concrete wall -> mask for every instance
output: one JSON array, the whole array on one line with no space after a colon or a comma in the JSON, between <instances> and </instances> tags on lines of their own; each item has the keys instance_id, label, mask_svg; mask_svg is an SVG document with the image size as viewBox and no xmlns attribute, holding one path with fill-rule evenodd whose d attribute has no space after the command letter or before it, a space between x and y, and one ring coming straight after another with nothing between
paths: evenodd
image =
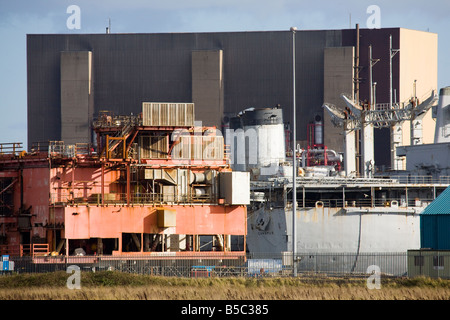
<instances>
[{"instance_id":1,"label":"concrete wall","mask_svg":"<svg viewBox=\"0 0 450 320\"><path fill-rule=\"evenodd\" d=\"M61 140L67 144L84 143L91 143L91 125L93 117L93 109L92 60L92 52L88 51L63 51L61 54L61 65L60 69L61 75Z\"/></svg>"},{"instance_id":2,"label":"concrete wall","mask_svg":"<svg viewBox=\"0 0 450 320\"><path fill-rule=\"evenodd\" d=\"M223 75L223 50L203 50L201 51L192 51L192 102L194 103L197 110L201 110L201 120L210 125L214 125L221 130L222 116L224 112L224 98Z\"/></svg>"},{"instance_id":3,"label":"concrete wall","mask_svg":"<svg viewBox=\"0 0 450 320\"><path fill-rule=\"evenodd\" d=\"M399 67L399 78L396 99L402 105L407 105L414 94L419 99L419 103L429 97L432 91L438 94L437 81L437 34L427 32L405 29L401 28L399 36L399 47L393 49L401 49L393 59L398 59ZM391 144L392 153L391 158L391 164L396 169L403 170L407 168L406 159L396 156L396 147L400 145L406 146L411 145L411 121L405 121L393 129L399 134L399 144ZM432 109L416 120L422 122L422 143L433 143L434 139L435 125L435 120L432 119Z\"/></svg>"},{"instance_id":4,"label":"concrete wall","mask_svg":"<svg viewBox=\"0 0 450 320\"><path fill-rule=\"evenodd\" d=\"M437 65L438 35L433 33L400 28L400 78L399 85L400 101L405 101L410 99L413 95L414 80L417 80L416 85L416 94L419 99L419 103L429 97L432 90L439 95L439 89L437 84L438 70ZM431 108L423 120L423 143L434 143L435 122L432 118ZM403 139L403 145L410 145L409 134ZM409 127L406 127L407 131L409 131Z\"/></svg>"},{"instance_id":5,"label":"concrete wall","mask_svg":"<svg viewBox=\"0 0 450 320\"><path fill-rule=\"evenodd\" d=\"M342 109L345 109L345 101L339 96L343 93L353 95L353 88L352 77L354 57L354 47L333 47L333 48L324 48L324 101L333 104ZM330 115L326 112L324 112L324 123L329 124L330 125L324 126L324 143L327 147L336 151L337 152L344 152L343 133L343 128L336 127L331 124Z\"/></svg>"}]
</instances>

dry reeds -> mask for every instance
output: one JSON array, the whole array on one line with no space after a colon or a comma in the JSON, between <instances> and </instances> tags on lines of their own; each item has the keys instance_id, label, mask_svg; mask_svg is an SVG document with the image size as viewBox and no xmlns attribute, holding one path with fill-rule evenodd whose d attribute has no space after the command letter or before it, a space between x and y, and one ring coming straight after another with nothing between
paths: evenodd
<instances>
[{"instance_id":1,"label":"dry reeds","mask_svg":"<svg viewBox=\"0 0 450 320\"><path fill-rule=\"evenodd\" d=\"M4 276L0 277L0 299L5 300L179 300L370 300L450 300L450 280L420 278L408 279L383 279L381 289L368 290L365 280L357 279L318 279L284 278L192 278L158 277L106 271L93 273L81 273L81 289L67 289L66 284L68 274L61 272L42 274L21 274Z\"/></svg>"}]
</instances>

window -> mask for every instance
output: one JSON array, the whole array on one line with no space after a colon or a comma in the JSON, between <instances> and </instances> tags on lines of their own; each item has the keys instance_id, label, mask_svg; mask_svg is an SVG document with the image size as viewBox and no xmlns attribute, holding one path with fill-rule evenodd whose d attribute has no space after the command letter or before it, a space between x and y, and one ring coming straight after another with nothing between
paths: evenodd
<instances>
[{"instance_id":1,"label":"window","mask_svg":"<svg viewBox=\"0 0 450 320\"><path fill-rule=\"evenodd\" d=\"M422 266L420 267L424 266L424 256L414 256L414 266Z\"/></svg>"},{"instance_id":2,"label":"window","mask_svg":"<svg viewBox=\"0 0 450 320\"><path fill-rule=\"evenodd\" d=\"M443 270L444 268L444 257L442 256L433 256L433 269L438 270Z\"/></svg>"}]
</instances>

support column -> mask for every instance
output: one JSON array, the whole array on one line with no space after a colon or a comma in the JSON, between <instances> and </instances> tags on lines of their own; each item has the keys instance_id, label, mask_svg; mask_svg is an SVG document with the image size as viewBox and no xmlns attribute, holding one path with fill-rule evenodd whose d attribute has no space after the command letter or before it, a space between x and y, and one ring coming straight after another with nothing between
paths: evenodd
<instances>
[{"instance_id":1,"label":"support column","mask_svg":"<svg viewBox=\"0 0 450 320\"><path fill-rule=\"evenodd\" d=\"M365 178L370 178L373 176L374 168L374 129L373 124L369 123L362 123L362 167L363 165L362 171ZM363 117L364 119L364 114Z\"/></svg>"},{"instance_id":2,"label":"support column","mask_svg":"<svg viewBox=\"0 0 450 320\"><path fill-rule=\"evenodd\" d=\"M130 171L130 163L127 163L126 166L126 183L127 205L128 207L130 204L131 197L131 193L130 176L131 176Z\"/></svg>"},{"instance_id":3,"label":"support column","mask_svg":"<svg viewBox=\"0 0 450 320\"><path fill-rule=\"evenodd\" d=\"M195 104L196 114L198 114L198 120L202 121L203 125L210 126L222 127L222 117L224 109L223 69L223 50L200 50L192 52L192 102Z\"/></svg>"},{"instance_id":4,"label":"support column","mask_svg":"<svg viewBox=\"0 0 450 320\"><path fill-rule=\"evenodd\" d=\"M97 238L97 255L103 255L103 245L102 238Z\"/></svg>"},{"instance_id":5,"label":"support column","mask_svg":"<svg viewBox=\"0 0 450 320\"><path fill-rule=\"evenodd\" d=\"M93 59L91 51L62 51L60 58L60 83L61 91L60 95L61 109L61 139L65 144L86 143L92 143L92 135L90 126L86 124L92 123L94 110L93 105Z\"/></svg>"},{"instance_id":6,"label":"support column","mask_svg":"<svg viewBox=\"0 0 450 320\"><path fill-rule=\"evenodd\" d=\"M356 160L355 137L356 133L355 130L344 130L344 146L345 152L344 163L344 167L347 176L353 173L356 173Z\"/></svg>"},{"instance_id":7,"label":"support column","mask_svg":"<svg viewBox=\"0 0 450 320\"><path fill-rule=\"evenodd\" d=\"M104 175L105 173L104 164L102 161L101 166L101 204L103 207L104 203Z\"/></svg>"},{"instance_id":8,"label":"support column","mask_svg":"<svg viewBox=\"0 0 450 320\"><path fill-rule=\"evenodd\" d=\"M401 145L403 140L402 123L397 123L391 126L391 169L394 170L404 170L403 165L403 160L402 158L397 156L397 147Z\"/></svg>"}]
</instances>

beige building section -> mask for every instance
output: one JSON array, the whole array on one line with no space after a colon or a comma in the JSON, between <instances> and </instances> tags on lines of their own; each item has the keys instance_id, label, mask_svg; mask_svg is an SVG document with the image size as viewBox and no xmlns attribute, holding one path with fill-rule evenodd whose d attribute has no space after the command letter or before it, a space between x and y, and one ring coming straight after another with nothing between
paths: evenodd
<instances>
[{"instance_id":1,"label":"beige building section","mask_svg":"<svg viewBox=\"0 0 450 320\"><path fill-rule=\"evenodd\" d=\"M192 101L195 105L196 111L195 118L201 121L203 126L215 126L219 129L221 129L222 116L224 111L223 69L223 50L202 50L192 52Z\"/></svg>"},{"instance_id":2,"label":"beige building section","mask_svg":"<svg viewBox=\"0 0 450 320\"><path fill-rule=\"evenodd\" d=\"M93 60L92 51L63 51L61 55L60 73L61 77L61 139L65 144L86 143L91 143L91 130L90 126L93 116L93 78L92 80L93 68L92 64Z\"/></svg>"},{"instance_id":3,"label":"beige building section","mask_svg":"<svg viewBox=\"0 0 450 320\"><path fill-rule=\"evenodd\" d=\"M352 81L353 73L354 51L354 47L331 47L324 50L324 102L333 104L339 108L344 109L345 107L345 103L341 96L342 92L353 96L353 85ZM343 128L336 127L332 124L328 112L324 111L324 144L330 149L340 152L344 152L344 145Z\"/></svg>"},{"instance_id":4,"label":"beige building section","mask_svg":"<svg viewBox=\"0 0 450 320\"><path fill-rule=\"evenodd\" d=\"M399 94L398 101L406 105L415 94L419 100L419 104L428 98L434 90L434 94L439 94L437 83L438 76L437 72L438 56L438 35L434 33L400 28L400 65ZM399 145L407 146L413 144L412 139L411 126L420 126L422 135L421 143L426 144L434 142L435 125L435 121L432 117L432 110L430 109L426 114L417 119L420 123L408 121L404 122L395 129L397 132L401 132L401 136ZM403 157L395 159L396 169L406 169L406 159ZM393 152L391 161L394 161L395 154Z\"/></svg>"},{"instance_id":5,"label":"beige building section","mask_svg":"<svg viewBox=\"0 0 450 320\"><path fill-rule=\"evenodd\" d=\"M435 94L439 94L439 88L437 88L438 71L438 35L434 33L400 28L400 33L400 89L400 96L399 101L407 101L414 95L414 82L416 79L416 94L419 100L419 103L429 97L433 89ZM431 108L423 120L423 143L434 143L435 122L432 118ZM410 145L410 140L409 127L407 127L408 134L404 137L403 141L404 145Z\"/></svg>"}]
</instances>

